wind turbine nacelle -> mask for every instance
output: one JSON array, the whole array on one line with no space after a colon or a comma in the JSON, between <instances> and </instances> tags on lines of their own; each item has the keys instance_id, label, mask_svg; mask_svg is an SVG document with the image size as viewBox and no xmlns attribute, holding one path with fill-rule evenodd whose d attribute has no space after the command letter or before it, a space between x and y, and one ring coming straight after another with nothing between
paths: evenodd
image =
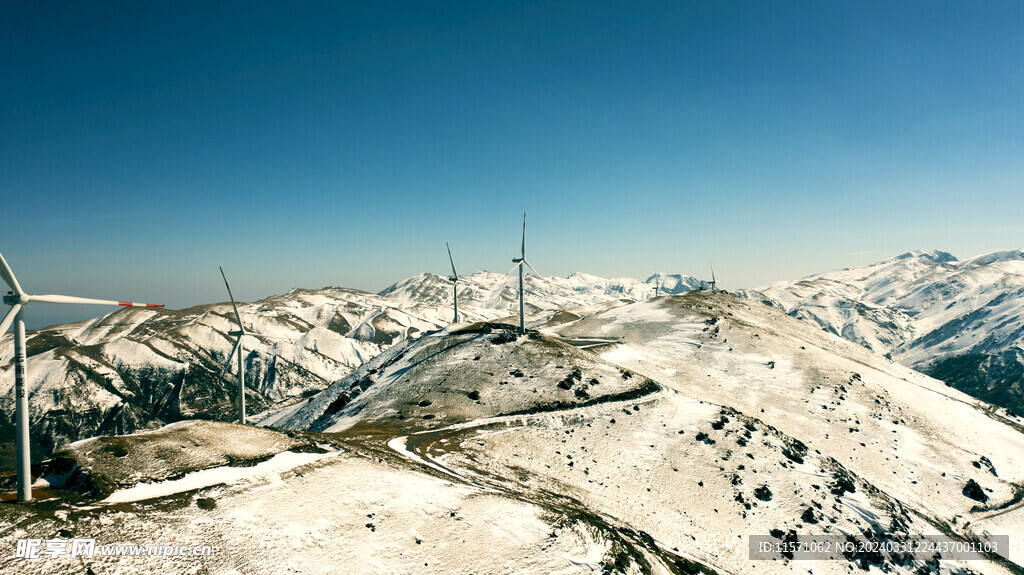
<instances>
[{"instance_id":1,"label":"wind turbine nacelle","mask_svg":"<svg viewBox=\"0 0 1024 575\"><path fill-rule=\"evenodd\" d=\"M519 263L525 260L522 259L524 258L513 258L512 261L514 263Z\"/></svg>"},{"instance_id":2,"label":"wind turbine nacelle","mask_svg":"<svg viewBox=\"0 0 1024 575\"><path fill-rule=\"evenodd\" d=\"M458 279L456 276L449 276L448 279L450 281L453 283L457 283Z\"/></svg>"},{"instance_id":3,"label":"wind turbine nacelle","mask_svg":"<svg viewBox=\"0 0 1024 575\"><path fill-rule=\"evenodd\" d=\"M240 336L245 335L245 332L238 330L235 330L227 332L228 335L233 336Z\"/></svg>"},{"instance_id":4,"label":"wind turbine nacelle","mask_svg":"<svg viewBox=\"0 0 1024 575\"><path fill-rule=\"evenodd\" d=\"M14 305L19 304L23 305L28 303L29 299L27 295L23 294L19 295L15 294L13 291L9 291L7 295L3 296L3 302L7 305L13 306Z\"/></svg>"}]
</instances>

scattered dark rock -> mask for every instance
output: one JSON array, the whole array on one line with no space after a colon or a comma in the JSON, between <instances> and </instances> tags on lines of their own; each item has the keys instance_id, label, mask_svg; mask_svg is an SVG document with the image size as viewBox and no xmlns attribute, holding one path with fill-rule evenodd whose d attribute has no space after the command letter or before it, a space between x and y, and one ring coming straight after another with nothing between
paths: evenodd
<instances>
[{"instance_id":1,"label":"scattered dark rock","mask_svg":"<svg viewBox=\"0 0 1024 575\"><path fill-rule=\"evenodd\" d=\"M801 516L801 520L806 523L811 524L815 524L819 522L812 507L807 507L804 511Z\"/></svg>"},{"instance_id":2,"label":"scattered dark rock","mask_svg":"<svg viewBox=\"0 0 1024 575\"><path fill-rule=\"evenodd\" d=\"M734 496L734 500L738 503L742 505L745 509L750 510L753 506L748 502L746 501L741 492L737 492Z\"/></svg>"},{"instance_id":3,"label":"scattered dark rock","mask_svg":"<svg viewBox=\"0 0 1024 575\"><path fill-rule=\"evenodd\" d=\"M765 484L757 488L754 492L754 496L758 499L766 502L772 499L773 495L769 487Z\"/></svg>"},{"instance_id":4,"label":"scattered dark rock","mask_svg":"<svg viewBox=\"0 0 1024 575\"><path fill-rule=\"evenodd\" d=\"M480 399L480 395L479 391L475 390L468 393L468 398L475 401Z\"/></svg>"},{"instance_id":5,"label":"scattered dark rock","mask_svg":"<svg viewBox=\"0 0 1024 575\"><path fill-rule=\"evenodd\" d=\"M512 330L502 330L488 340L492 343L498 345L516 341L520 337L518 333Z\"/></svg>"},{"instance_id":6,"label":"scattered dark rock","mask_svg":"<svg viewBox=\"0 0 1024 575\"><path fill-rule=\"evenodd\" d=\"M853 493L857 490L855 484L850 476L844 472L838 472L833 474L835 481L830 487L830 492L838 498L847 492Z\"/></svg>"},{"instance_id":7,"label":"scattered dark rock","mask_svg":"<svg viewBox=\"0 0 1024 575\"><path fill-rule=\"evenodd\" d=\"M796 463L801 464L804 462L804 458L807 454L808 450L805 444L796 439L792 439L786 442L786 446L783 450L783 455L788 459Z\"/></svg>"},{"instance_id":8,"label":"scattered dark rock","mask_svg":"<svg viewBox=\"0 0 1024 575\"><path fill-rule=\"evenodd\" d=\"M418 403L418 405L421 407L425 407L430 405L433 403L429 400L423 400Z\"/></svg>"},{"instance_id":9,"label":"scattered dark rock","mask_svg":"<svg viewBox=\"0 0 1024 575\"><path fill-rule=\"evenodd\" d=\"M705 432L700 432L695 436L695 440L703 442L708 445L715 445L715 440L710 438Z\"/></svg>"},{"instance_id":10,"label":"scattered dark rock","mask_svg":"<svg viewBox=\"0 0 1024 575\"><path fill-rule=\"evenodd\" d=\"M975 462L972 462L974 466L980 469L986 469L993 474L991 475L998 477L998 475L993 464L990 459L985 456L981 456L979 460Z\"/></svg>"},{"instance_id":11,"label":"scattered dark rock","mask_svg":"<svg viewBox=\"0 0 1024 575\"><path fill-rule=\"evenodd\" d=\"M973 479L969 479L962 491L963 495L974 500L985 504L989 498L980 485Z\"/></svg>"},{"instance_id":12,"label":"scattered dark rock","mask_svg":"<svg viewBox=\"0 0 1024 575\"><path fill-rule=\"evenodd\" d=\"M517 368L511 371L510 370L510 375L514 376L512 377L520 378L524 376L524 373L519 369Z\"/></svg>"},{"instance_id":13,"label":"scattered dark rock","mask_svg":"<svg viewBox=\"0 0 1024 575\"><path fill-rule=\"evenodd\" d=\"M199 498L196 502L198 508L205 510L211 510L217 507L216 500L209 498Z\"/></svg>"}]
</instances>

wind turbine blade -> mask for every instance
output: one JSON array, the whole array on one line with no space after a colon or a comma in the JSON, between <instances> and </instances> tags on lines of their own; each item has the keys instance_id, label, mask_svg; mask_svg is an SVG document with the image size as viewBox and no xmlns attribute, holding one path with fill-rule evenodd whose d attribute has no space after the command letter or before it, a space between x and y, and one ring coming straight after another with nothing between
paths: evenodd
<instances>
[{"instance_id":1,"label":"wind turbine blade","mask_svg":"<svg viewBox=\"0 0 1024 575\"><path fill-rule=\"evenodd\" d=\"M714 270L713 269L713 265L709 260L709 265L711 269L712 277L712 282L715 282Z\"/></svg>"},{"instance_id":2,"label":"wind turbine blade","mask_svg":"<svg viewBox=\"0 0 1024 575\"><path fill-rule=\"evenodd\" d=\"M446 247L447 247L450 260L453 274L458 279L458 275L455 268L452 256L448 242L446 242Z\"/></svg>"},{"instance_id":3,"label":"wind turbine blade","mask_svg":"<svg viewBox=\"0 0 1024 575\"><path fill-rule=\"evenodd\" d=\"M521 262L515 264L502 278L503 279L498 281L502 281L507 277L514 271L516 270L516 268L522 265L522 261L519 261Z\"/></svg>"},{"instance_id":4,"label":"wind turbine blade","mask_svg":"<svg viewBox=\"0 0 1024 575\"><path fill-rule=\"evenodd\" d=\"M235 344L228 356L226 361L221 371L218 375L217 379L223 378L224 373L228 371L232 364L232 359L234 356L236 350L238 350L241 340L243 336L239 335L236 339Z\"/></svg>"},{"instance_id":5,"label":"wind turbine blade","mask_svg":"<svg viewBox=\"0 0 1024 575\"><path fill-rule=\"evenodd\" d=\"M36 295L30 296L31 301L35 301L47 303L80 304L88 304L133 307L164 307L164 304L153 304L107 300L48 294L50 295Z\"/></svg>"},{"instance_id":6,"label":"wind turbine blade","mask_svg":"<svg viewBox=\"0 0 1024 575\"><path fill-rule=\"evenodd\" d=\"M524 259L523 261L535 274L543 279L545 278L526 260Z\"/></svg>"},{"instance_id":7,"label":"wind turbine blade","mask_svg":"<svg viewBox=\"0 0 1024 575\"><path fill-rule=\"evenodd\" d=\"M0 336L2 336L13 322L17 314L23 307L21 304L14 304L9 311L0 324Z\"/></svg>"},{"instance_id":8,"label":"wind turbine blade","mask_svg":"<svg viewBox=\"0 0 1024 575\"><path fill-rule=\"evenodd\" d=\"M259 333L251 331L247 331L246 335L256 336L254 337L269 339L274 340L278 340L293 341L291 338L283 336L272 336Z\"/></svg>"},{"instance_id":9,"label":"wind turbine blade","mask_svg":"<svg viewBox=\"0 0 1024 575\"><path fill-rule=\"evenodd\" d=\"M218 266L223 278L230 297L231 301L238 324L241 330L245 331L234 299L222 268L221 266Z\"/></svg>"},{"instance_id":10,"label":"wind turbine blade","mask_svg":"<svg viewBox=\"0 0 1024 575\"><path fill-rule=\"evenodd\" d=\"M24 294L13 273L3 256L0 253L0 276L11 289L18 295Z\"/></svg>"},{"instance_id":11,"label":"wind turbine blade","mask_svg":"<svg viewBox=\"0 0 1024 575\"><path fill-rule=\"evenodd\" d=\"M526 214L524 211L523 230L522 239L521 254L521 258L525 260L525 240L526 218Z\"/></svg>"}]
</instances>

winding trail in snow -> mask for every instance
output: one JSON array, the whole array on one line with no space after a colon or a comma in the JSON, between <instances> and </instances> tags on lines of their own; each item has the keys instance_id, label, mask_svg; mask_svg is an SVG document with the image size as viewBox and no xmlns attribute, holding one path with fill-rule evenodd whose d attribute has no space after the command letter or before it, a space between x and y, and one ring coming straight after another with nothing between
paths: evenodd
<instances>
[{"instance_id":1,"label":"winding trail in snow","mask_svg":"<svg viewBox=\"0 0 1024 575\"><path fill-rule=\"evenodd\" d=\"M438 429L395 437L387 442L388 447L403 457L426 466L460 483L469 485L484 491L496 493L570 517L576 517L605 534L608 538L628 545L647 561L653 573L684 574L699 568L701 573L718 573L734 575L720 567L707 564L701 559L672 550L644 533L608 514L593 510L573 497L544 490L538 493L532 493L517 489L518 483L495 478L467 469L456 470L442 463L430 455L430 447L447 439L487 427L496 426L525 426L532 420L549 416L554 413L568 413L594 405L603 404L617 408L634 402L638 399L657 399L677 392L652 382L651 390L639 396L632 392L613 395L570 408L526 414L513 414L460 423Z\"/></svg>"},{"instance_id":2,"label":"winding trail in snow","mask_svg":"<svg viewBox=\"0 0 1024 575\"><path fill-rule=\"evenodd\" d=\"M964 524L962 530L966 532L969 526L1001 516L1024 508L1024 487L1015 484L1016 488L1015 496L1006 507L999 509L978 517L971 521Z\"/></svg>"}]
</instances>

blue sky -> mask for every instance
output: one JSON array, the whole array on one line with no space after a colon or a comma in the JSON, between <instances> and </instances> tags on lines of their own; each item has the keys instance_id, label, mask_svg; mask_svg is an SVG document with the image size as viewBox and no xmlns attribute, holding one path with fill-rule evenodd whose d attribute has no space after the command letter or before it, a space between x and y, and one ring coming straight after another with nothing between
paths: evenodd
<instances>
[{"instance_id":1,"label":"blue sky","mask_svg":"<svg viewBox=\"0 0 1024 575\"><path fill-rule=\"evenodd\" d=\"M505 271L517 249L521 212L529 212L528 252L541 273L645 277L657 270L703 276L711 259L723 288L735 289L883 259L911 249L942 249L963 257L1020 246L1024 223L1024 4L1017 2L580 2L254 2L240 3L5 2L0 23L0 192L3 202L0 248L27 291L153 301L179 307L226 299L216 266L223 265L239 298L248 301L297 287L340 285L374 291L421 271L446 272L445 240L450 242L460 271ZM30 326L100 312L36 306Z\"/></svg>"}]
</instances>

